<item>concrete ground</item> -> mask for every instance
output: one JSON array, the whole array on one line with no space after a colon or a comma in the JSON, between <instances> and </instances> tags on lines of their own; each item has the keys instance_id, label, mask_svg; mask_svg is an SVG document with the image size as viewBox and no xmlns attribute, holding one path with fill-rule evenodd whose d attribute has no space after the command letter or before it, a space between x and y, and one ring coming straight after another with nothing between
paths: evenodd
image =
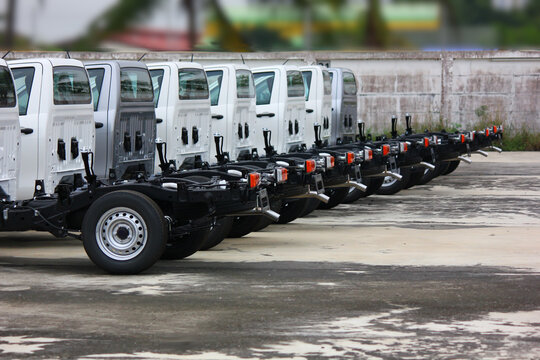
<instances>
[{"instance_id":1,"label":"concrete ground","mask_svg":"<svg viewBox=\"0 0 540 360\"><path fill-rule=\"evenodd\" d=\"M389 197L375 196L328 211L318 211L289 225L276 225L241 239L229 239L211 251L197 253L185 261L161 262L140 276L106 276L87 259L81 245L75 240L56 240L49 235L32 233L12 234L0 233L0 358L227 359L463 359L540 359L540 153L493 153L486 159L475 156L473 165L461 164L455 173Z\"/></svg>"}]
</instances>

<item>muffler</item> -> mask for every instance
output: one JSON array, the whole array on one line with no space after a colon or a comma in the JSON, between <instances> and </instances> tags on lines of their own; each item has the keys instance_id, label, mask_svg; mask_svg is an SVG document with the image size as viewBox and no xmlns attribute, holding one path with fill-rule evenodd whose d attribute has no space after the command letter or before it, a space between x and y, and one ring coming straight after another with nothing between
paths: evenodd
<instances>
[{"instance_id":1,"label":"muffler","mask_svg":"<svg viewBox=\"0 0 540 360\"><path fill-rule=\"evenodd\" d=\"M472 160L470 158L462 156L458 156L457 159L461 161L468 163L466 164L471 164L472 162ZM487 156L486 154L485 156Z\"/></svg>"},{"instance_id":2,"label":"muffler","mask_svg":"<svg viewBox=\"0 0 540 360\"><path fill-rule=\"evenodd\" d=\"M432 171L436 169L435 165L432 164L427 162L421 162L417 165L425 168L427 168L427 169Z\"/></svg>"},{"instance_id":3,"label":"muffler","mask_svg":"<svg viewBox=\"0 0 540 360\"><path fill-rule=\"evenodd\" d=\"M473 152L476 153L477 153L485 157L488 157L488 153L482 150L477 150Z\"/></svg>"},{"instance_id":4,"label":"muffler","mask_svg":"<svg viewBox=\"0 0 540 360\"><path fill-rule=\"evenodd\" d=\"M364 192L367 190L367 186L361 183L354 181L352 181L348 180L347 182L340 184L329 186L327 186L328 188L351 187L361 191Z\"/></svg>"},{"instance_id":5,"label":"muffler","mask_svg":"<svg viewBox=\"0 0 540 360\"><path fill-rule=\"evenodd\" d=\"M291 197L292 198L300 199L303 198L312 198L317 199L322 202L327 204L330 198L330 197L326 195L323 193L319 193L315 191L311 191L311 190L304 194Z\"/></svg>"},{"instance_id":6,"label":"muffler","mask_svg":"<svg viewBox=\"0 0 540 360\"><path fill-rule=\"evenodd\" d=\"M494 146L490 146L489 149L495 150L496 152L501 153L502 153L502 149L498 147Z\"/></svg>"}]
</instances>

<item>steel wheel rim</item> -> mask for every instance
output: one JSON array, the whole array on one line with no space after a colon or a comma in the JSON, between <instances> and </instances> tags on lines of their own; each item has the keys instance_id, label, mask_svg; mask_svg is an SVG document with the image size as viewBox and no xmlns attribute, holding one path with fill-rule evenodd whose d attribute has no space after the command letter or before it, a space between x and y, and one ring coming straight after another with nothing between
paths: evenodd
<instances>
[{"instance_id":1,"label":"steel wheel rim","mask_svg":"<svg viewBox=\"0 0 540 360\"><path fill-rule=\"evenodd\" d=\"M113 260L126 261L134 258L140 254L146 246L148 237L148 233L146 224L139 213L131 209L123 207L115 207L104 213L98 220L95 233L98 246L105 255Z\"/></svg>"},{"instance_id":2,"label":"steel wheel rim","mask_svg":"<svg viewBox=\"0 0 540 360\"><path fill-rule=\"evenodd\" d=\"M392 186L398 181L396 178L389 176L385 176L383 183L381 186L382 187L388 187ZM400 168L397 168L397 169L396 173L399 174L401 173Z\"/></svg>"}]
</instances>

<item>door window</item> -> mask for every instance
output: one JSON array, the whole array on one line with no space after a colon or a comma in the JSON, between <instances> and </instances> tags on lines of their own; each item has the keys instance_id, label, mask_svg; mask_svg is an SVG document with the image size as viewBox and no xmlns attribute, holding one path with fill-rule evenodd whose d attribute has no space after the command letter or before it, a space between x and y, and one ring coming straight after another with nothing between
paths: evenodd
<instances>
[{"instance_id":1,"label":"door window","mask_svg":"<svg viewBox=\"0 0 540 360\"><path fill-rule=\"evenodd\" d=\"M206 75L207 75L209 90L210 94L211 106L215 106L218 105L221 90L223 75L223 71L219 70L213 71L207 71Z\"/></svg>"},{"instance_id":2,"label":"door window","mask_svg":"<svg viewBox=\"0 0 540 360\"><path fill-rule=\"evenodd\" d=\"M324 94L327 95L331 95L332 89L332 80L331 73L325 70L322 71L323 75L324 89Z\"/></svg>"},{"instance_id":3,"label":"door window","mask_svg":"<svg viewBox=\"0 0 540 360\"><path fill-rule=\"evenodd\" d=\"M94 111L97 111L98 106L100 98L100 95L102 87L105 70L104 68L95 68L87 70L88 72L93 101L94 107Z\"/></svg>"},{"instance_id":4,"label":"door window","mask_svg":"<svg viewBox=\"0 0 540 360\"><path fill-rule=\"evenodd\" d=\"M312 71L303 71L302 74L304 83L305 93L305 100L308 101L309 99L310 90L312 75Z\"/></svg>"},{"instance_id":5,"label":"door window","mask_svg":"<svg viewBox=\"0 0 540 360\"><path fill-rule=\"evenodd\" d=\"M154 70L149 70L152 82L154 98L154 106L157 108L162 86L164 71L163 69L152 69Z\"/></svg>"},{"instance_id":6,"label":"door window","mask_svg":"<svg viewBox=\"0 0 540 360\"><path fill-rule=\"evenodd\" d=\"M27 114L28 107L31 90L35 71L35 67L30 67L26 68L16 68L12 69L12 73L14 78L15 84L16 93L18 98L19 108L19 115L23 116Z\"/></svg>"},{"instance_id":7,"label":"door window","mask_svg":"<svg viewBox=\"0 0 540 360\"><path fill-rule=\"evenodd\" d=\"M262 72L253 74L255 83L256 97L256 105L263 105L270 104L275 75L275 72Z\"/></svg>"},{"instance_id":8,"label":"door window","mask_svg":"<svg viewBox=\"0 0 540 360\"><path fill-rule=\"evenodd\" d=\"M343 80L344 94L349 95L356 95L357 93L357 87L355 78L353 74L349 72L344 72L343 75Z\"/></svg>"}]
</instances>

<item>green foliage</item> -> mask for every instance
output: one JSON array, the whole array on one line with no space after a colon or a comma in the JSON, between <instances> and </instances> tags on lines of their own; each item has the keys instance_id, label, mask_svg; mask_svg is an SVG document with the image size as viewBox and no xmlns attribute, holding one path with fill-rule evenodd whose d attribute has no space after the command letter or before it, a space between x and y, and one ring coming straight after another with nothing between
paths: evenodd
<instances>
[{"instance_id":1,"label":"green foliage","mask_svg":"<svg viewBox=\"0 0 540 360\"><path fill-rule=\"evenodd\" d=\"M504 134L501 144L502 149L506 151L540 151L540 133L531 131L526 129L520 129L516 131L506 131L506 128Z\"/></svg>"}]
</instances>

